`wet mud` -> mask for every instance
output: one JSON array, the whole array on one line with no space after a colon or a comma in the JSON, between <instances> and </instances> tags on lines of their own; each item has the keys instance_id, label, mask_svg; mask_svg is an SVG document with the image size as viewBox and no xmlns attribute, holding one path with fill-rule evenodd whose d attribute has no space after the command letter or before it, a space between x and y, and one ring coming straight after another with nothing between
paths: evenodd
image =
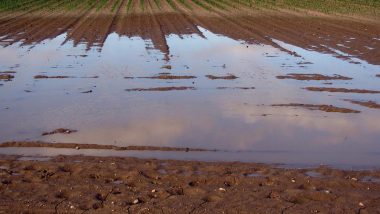
<instances>
[{"instance_id":1,"label":"wet mud","mask_svg":"<svg viewBox=\"0 0 380 214\"><path fill-rule=\"evenodd\" d=\"M380 184L375 182L361 182L366 177L380 178L380 171L348 171L331 169L326 167L315 168L323 177L308 176L306 173L311 169L284 169L262 164L228 163L216 163L126 158L107 158L76 156L60 156L50 159L29 159L16 156L0 156L0 199L1 203L0 210L7 213L22 212L74 213L103 213L107 212L120 213L199 213L222 212L229 209L234 213L269 213L293 213L297 212L306 213L375 213L379 210ZM259 173L261 176L246 176Z\"/></svg>"},{"instance_id":2,"label":"wet mud","mask_svg":"<svg viewBox=\"0 0 380 214\"><path fill-rule=\"evenodd\" d=\"M15 147L34 147L57 148L61 148L84 149L101 149L124 150L134 150L141 151L139 150L160 151L182 151L186 152L193 151L217 151L215 150L210 150L195 148L186 148L166 147L144 146L128 146L124 147L111 145L87 144L67 143L60 143L58 142L54 143L35 141L13 141L9 142L4 142L0 144L0 148Z\"/></svg>"},{"instance_id":3,"label":"wet mud","mask_svg":"<svg viewBox=\"0 0 380 214\"><path fill-rule=\"evenodd\" d=\"M323 105L307 104L291 103L289 104L274 104L271 106L276 107L299 107L311 110L317 110L325 112L346 113L360 113L360 111L355 110L351 109L338 107L331 105Z\"/></svg>"},{"instance_id":4,"label":"wet mud","mask_svg":"<svg viewBox=\"0 0 380 214\"><path fill-rule=\"evenodd\" d=\"M35 78L33 79L61 79L72 78L76 78L72 76L51 76L41 75L37 75L33 77Z\"/></svg>"},{"instance_id":5,"label":"wet mud","mask_svg":"<svg viewBox=\"0 0 380 214\"><path fill-rule=\"evenodd\" d=\"M223 76L207 75L205 76L209 79L214 80L234 80L238 78L238 77L232 74L230 74Z\"/></svg>"},{"instance_id":6,"label":"wet mud","mask_svg":"<svg viewBox=\"0 0 380 214\"><path fill-rule=\"evenodd\" d=\"M14 77L14 75L8 74L0 74L0 81L11 81Z\"/></svg>"},{"instance_id":7,"label":"wet mud","mask_svg":"<svg viewBox=\"0 0 380 214\"><path fill-rule=\"evenodd\" d=\"M57 134L69 134L77 132L77 130L63 128L59 128L52 131L48 132L43 132L42 135L43 136Z\"/></svg>"},{"instance_id":8,"label":"wet mud","mask_svg":"<svg viewBox=\"0 0 380 214\"><path fill-rule=\"evenodd\" d=\"M109 10L112 4L100 11L95 8L95 4L88 8L82 8L77 11L53 10L33 11L19 15L6 14L0 17L0 45L7 46L19 42L25 45L39 43L67 32L66 43L72 41L74 46L84 42L89 50L92 46L102 48L108 36L112 33L116 33L121 36L133 37L138 36L146 40L152 40L153 48L161 51L165 55L164 59L169 60L171 55L167 37L172 34L183 36L192 34L202 36L203 34L198 27L210 30L214 33L252 44L264 44L272 46L295 56L299 55L275 42L280 41L307 49L336 55L336 57L350 61L354 58L362 59L372 64L380 64L380 57L377 51L380 47L380 43L378 39L380 23L376 19L368 20L351 17L347 18L339 16L314 14L313 16L300 12L281 10L264 10L254 9L250 7L234 6L229 5L230 10L206 10L193 2L189 2L194 9L190 10L182 4L175 2L176 10L167 2L162 2L162 6L157 10L155 1L147 0L145 9L140 11L138 4L131 6L137 10L125 11L127 1L123 1L118 9Z\"/></svg>"},{"instance_id":9,"label":"wet mud","mask_svg":"<svg viewBox=\"0 0 380 214\"><path fill-rule=\"evenodd\" d=\"M361 101L355 100L345 99L345 101L351 102L351 103L359 105L370 108L376 109L380 109L380 104L376 103L378 102L372 101Z\"/></svg>"},{"instance_id":10,"label":"wet mud","mask_svg":"<svg viewBox=\"0 0 380 214\"><path fill-rule=\"evenodd\" d=\"M303 80L307 80L305 81L312 80L352 80L352 78L343 76L341 75L336 75L330 76L319 74L301 74L292 73L282 76L277 76L278 79L286 79Z\"/></svg>"},{"instance_id":11,"label":"wet mud","mask_svg":"<svg viewBox=\"0 0 380 214\"><path fill-rule=\"evenodd\" d=\"M361 89L353 89L339 88L315 87L306 87L305 89L310 91L319 92L331 92L348 93L359 93L376 94L380 93L380 91L373 90Z\"/></svg>"},{"instance_id":12,"label":"wet mud","mask_svg":"<svg viewBox=\"0 0 380 214\"><path fill-rule=\"evenodd\" d=\"M176 75L172 75L164 73L161 74L156 76L146 77L139 77L137 78L150 79L159 79L166 80L183 79L193 79L197 78L196 76L192 76L186 75L182 76Z\"/></svg>"},{"instance_id":13,"label":"wet mud","mask_svg":"<svg viewBox=\"0 0 380 214\"><path fill-rule=\"evenodd\" d=\"M248 90L252 90L256 88L254 87L218 87L216 88L220 90L229 89L235 89Z\"/></svg>"},{"instance_id":14,"label":"wet mud","mask_svg":"<svg viewBox=\"0 0 380 214\"><path fill-rule=\"evenodd\" d=\"M193 87L180 86L178 87L163 87L147 88L138 88L126 89L127 92L138 91L159 91L163 92L166 91L177 91L190 90L194 90L197 88Z\"/></svg>"}]
</instances>

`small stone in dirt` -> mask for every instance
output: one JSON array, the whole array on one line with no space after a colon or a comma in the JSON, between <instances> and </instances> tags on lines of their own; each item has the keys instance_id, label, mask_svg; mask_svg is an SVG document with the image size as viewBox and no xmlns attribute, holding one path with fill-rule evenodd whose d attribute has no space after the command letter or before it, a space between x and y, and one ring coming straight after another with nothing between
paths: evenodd
<instances>
[{"instance_id":1,"label":"small stone in dirt","mask_svg":"<svg viewBox=\"0 0 380 214\"><path fill-rule=\"evenodd\" d=\"M219 191L226 192L226 189L222 188L219 188Z\"/></svg>"},{"instance_id":2,"label":"small stone in dirt","mask_svg":"<svg viewBox=\"0 0 380 214\"><path fill-rule=\"evenodd\" d=\"M70 207L70 209L74 209L75 208L72 204Z\"/></svg>"},{"instance_id":3,"label":"small stone in dirt","mask_svg":"<svg viewBox=\"0 0 380 214\"><path fill-rule=\"evenodd\" d=\"M364 203L360 202L359 203L360 208L361 207L365 207Z\"/></svg>"},{"instance_id":4,"label":"small stone in dirt","mask_svg":"<svg viewBox=\"0 0 380 214\"><path fill-rule=\"evenodd\" d=\"M295 183L296 181L293 177L291 180L292 183Z\"/></svg>"},{"instance_id":5,"label":"small stone in dirt","mask_svg":"<svg viewBox=\"0 0 380 214\"><path fill-rule=\"evenodd\" d=\"M76 146L75 149L78 150L81 148L78 146Z\"/></svg>"},{"instance_id":6,"label":"small stone in dirt","mask_svg":"<svg viewBox=\"0 0 380 214\"><path fill-rule=\"evenodd\" d=\"M157 191L158 190L154 189L150 192L154 193L157 192Z\"/></svg>"},{"instance_id":7,"label":"small stone in dirt","mask_svg":"<svg viewBox=\"0 0 380 214\"><path fill-rule=\"evenodd\" d=\"M140 201L139 199L135 199L133 202L133 204L137 204L141 202Z\"/></svg>"},{"instance_id":8,"label":"small stone in dirt","mask_svg":"<svg viewBox=\"0 0 380 214\"><path fill-rule=\"evenodd\" d=\"M170 69L168 70L172 69L172 66L171 65L165 65L160 68L162 69Z\"/></svg>"},{"instance_id":9,"label":"small stone in dirt","mask_svg":"<svg viewBox=\"0 0 380 214\"><path fill-rule=\"evenodd\" d=\"M46 132L42 133L42 136L51 135L60 133L61 134L69 134L77 132L77 130L68 129L62 128L58 128L60 129L56 129L50 132Z\"/></svg>"}]
</instances>

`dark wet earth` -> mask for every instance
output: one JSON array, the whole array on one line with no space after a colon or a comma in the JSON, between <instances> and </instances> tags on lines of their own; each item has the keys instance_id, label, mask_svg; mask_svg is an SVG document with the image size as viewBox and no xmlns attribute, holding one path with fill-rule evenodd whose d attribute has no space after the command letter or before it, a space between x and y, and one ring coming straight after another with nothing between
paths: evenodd
<instances>
[{"instance_id":1,"label":"dark wet earth","mask_svg":"<svg viewBox=\"0 0 380 214\"><path fill-rule=\"evenodd\" d=\"M152 40L137 37L121 37L115 33L110 34L101 48L95 47L89 48L84 42L74 45L72 41L66 41L66 34L34 44L20 46L21 42L3 46L0 51L0 141L36 141L101 144L121 146L145 146L214 149L226 152L213 155L218 157L210 160L233 160L293 164L326 164L338 166L380 167L380 109L380 78L376 77L380 72L380 67L356 58L340 59L331 54L308 50L279 41L273 40L281 49L269 45L251 44L214 33L198 26L201 36L193 34L182 36L172 34L167 36L168 53L152 47ZM49 150L40 150L38 155L49 155ZM206 160L205 155L194 155L195 159ZM1 149L16 154L23 151L16 149L12 151ZM53 131L64 127L62 133Z\"/></svg>"}]
</instances>

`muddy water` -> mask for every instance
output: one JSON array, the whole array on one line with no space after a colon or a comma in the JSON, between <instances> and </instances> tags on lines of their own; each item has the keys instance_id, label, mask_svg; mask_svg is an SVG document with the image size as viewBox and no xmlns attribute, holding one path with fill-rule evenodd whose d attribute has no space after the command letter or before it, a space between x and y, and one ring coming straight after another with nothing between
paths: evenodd
<instances>
[{"instance_id":1,"label":"muddy water","mask_svg":"<svg viewBox=\"0 0 380 214\"><path fill-rule=\"evenodd\" d=\"M115 33L109 35L102 46L89 48L85 43L75 44L71 41L66 41L66 34L31 45L20 46L20 42L0 48L0 71L15 71L14 78L9 81L0 81L0 141L36 141L105 144L124 146L132 145L201 148L222 150L213 160L235 160L305 165L317 163L352 166L380 166L380 110L354 104L344 99L380 102L380 94L342 93L306 91L304 87L326 87L356 89L380 90L380 79L375 76L380 73L380 67L355 58L340 59L333 55L309 51L277 40L273 40L281 49L266 45L254 45L212 33L206 29L199 27L202 37L196 34L179 36L172 33L165 38L170 52L162 52L154 47L153 42L136 37L121 37ZM352 80L306 81L275 78L290 73L337 75L353 78ZM275 104L286 104L290 103L328 105L360 111L356 113L327 112L297 107L271 106ZM138 78L155 76L165 72L178 76L196 76L188 79L162 79ZM40 135L58 128L67 128L79 131L69 134ZM205 75L222 76L235 75L238 79L210 79ZM35 75L56 76L66 76L70 78L35 79ZM190 90L129 90L136 89L178 88L178 86ZM197 153L194 157L204 158ZM161 67L170 65L171 69ZM168 154L168 158L176 157Z\"/></svg>"}]
</instances>

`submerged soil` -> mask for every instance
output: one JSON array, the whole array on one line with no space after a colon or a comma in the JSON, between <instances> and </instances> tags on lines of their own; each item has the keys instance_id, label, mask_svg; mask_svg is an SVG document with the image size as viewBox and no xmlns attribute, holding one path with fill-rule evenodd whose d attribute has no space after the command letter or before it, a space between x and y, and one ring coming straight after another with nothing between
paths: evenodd
<instances>
[{"instance_id":1,"label":"submerged soil","mask_svg":"<svg viewBox=\"0 0 380 214\"><path fill-rule=\"evenodd\" d=\"M140 77L138 78L151 79L161 79L165 80L182 79L194 79L198 77L194 76L185 75L181 76L177 75L164 74L160 74L160 75L148 77Z\"/></svg>"},{"instance_id":2,"label":"submerged soil","mask_svg":"<svg viewBox=\"0 0 380 214\"><path fill-rule=\"evenodd\" d=\"M26 148L31 147L60 148L84 149L101 149L124 150L136 150L140 151L144 150L155 151L187 151L185 152L194 151L217 151L215 150L211 150L192 148L186 148L166 147L144 146L128 146L124 147L111 145L87 144L65 143L53 143L37 141L12 141L10 142L5 142L0 144L0 148L17 147L22 147Z\"/></svg>"},{"instance_id":3,"label":"submerged soil","mask_svg":"<svg viewBox=\"0 0 380 214\"><path fill-rule=\"evenodd\" d=\"M361 101L355 100L345 99L345 101L348 101L354 104L360 105L366 107L376 109L380 109L380 104L377 103L373 101Z\"/></svg>"},{"instance_id":4,"label":"submerged soil","mask_svg":"<svg viewBox=\"0 0 380 214\"><path fill-rule=\"evenodd\" d=\"M225 80L233 80L238 78L237 76L230 74L229 75L221 76L210 75L206 75L206 77L212 80L222 79Z\"/></svg>"},{"instance_id":5,"label":"submerged soil","mask_svg":"<svg viewBox=\"0 0 380 214\"><path fill-rule=\"evenodd\" d=\"M195 90L195 88L194 87L190 87L181 86L177 87L163 87L147 88L139 88L127 89L125 90L129 92L134 91L173 91L190 90Z\"/></svg>"},{"instance_id":6,"label":"submerged soil","mask_svg":"<svg viewBox=\"0 0 380 214\"><path fill-rule=\"evenodd\" d=\"M42 135L43 136L57 134L69 134L77 132L77 130L63 128L59 128L52 131L48 132L43 132Z\"/></svg>"},{"instance_id":7,"label":"submerged soil","mask_svg":"<svg viewBox=\"0 0 380 214\"><path fill-rule=\"evenodd\" d=\"M370 181L380 177L380 171L350 171L336 170L324 167L313 169L291 169L277 168L271 165L239 163L216 163L185 161L126 158L109 158L77 156L60 156L42 161L36 161L20 158L16 156L0 156L0 211L7 213L20 213L24 212L41 213L111 213L222 213L226 211L233 213L369 213L377 213L380 209L380 183Z\"/></svg>"},{"instance_id":8,"label":"submerged soil","mask_svg":"<svg viewBox=\"0 0 380 214\"><path fill-rule=\"evenodd\" d=\"M277 76L278 79L286 79L305 80L352 80L352 78L339 75L336 74L332 76L330 76L319 74L301 74L292 73L282 76Z\"/></svg>"},{"instance_id":9,"label":"submerged soil","mask_svg":"<svg viewBox=\"0 0 380 214\"><path fill-rule=\"evenodd\" d=\"M380 93L380 91L373 90L361 89L352 89L340 88L336 88L318 87L306 87L305 89L310 91L323 92L333 92L350 93L364 93L375 94Z\"/></svg>"},{"instance_id":10,"label":"submerged soil","mask_svg":"<svg viewBox=\"0 0 380 214\"><path fill-rule=\"evenodd\" d=\"M331 105L323 105L307 104L292 103L288 104L274 104L271 106L276 107L300 107L305 108L311 110L317 110L327 112L347 113L360 113L360 111L355 110L351 109L338 107Z\"/></svg>"}]
</instances>

